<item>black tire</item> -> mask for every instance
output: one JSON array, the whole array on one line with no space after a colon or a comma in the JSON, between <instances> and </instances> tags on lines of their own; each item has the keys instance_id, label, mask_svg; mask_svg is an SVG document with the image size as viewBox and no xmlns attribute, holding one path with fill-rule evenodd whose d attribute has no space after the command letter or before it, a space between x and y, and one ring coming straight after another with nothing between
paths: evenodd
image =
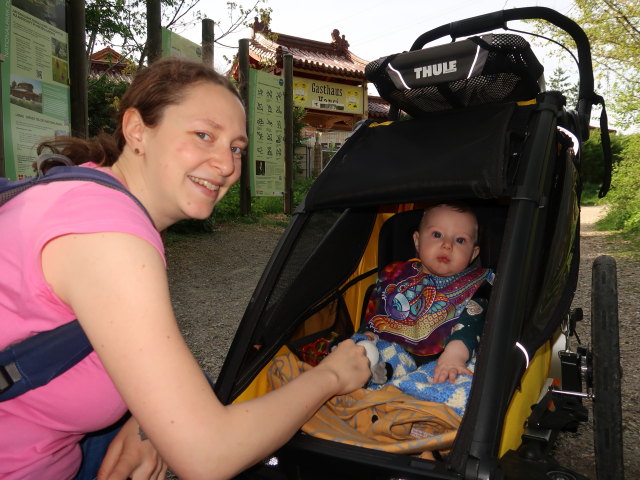
<instances>
[{"instance_id":1,"label":"black tire","mask_svg":"<svg viewBox=\"0 0 640 480\"><path fill-rule=\"evenodd\" d=\"M600 256L594 261L592 273L591 312L592 373L594 398L593 405L594 440L597 480L610 479L624 480L623 454L621 394L621 383L622 371L620 363L619 344L617 276L615 260L609 256Z\"/></svg>"}]
</instances>

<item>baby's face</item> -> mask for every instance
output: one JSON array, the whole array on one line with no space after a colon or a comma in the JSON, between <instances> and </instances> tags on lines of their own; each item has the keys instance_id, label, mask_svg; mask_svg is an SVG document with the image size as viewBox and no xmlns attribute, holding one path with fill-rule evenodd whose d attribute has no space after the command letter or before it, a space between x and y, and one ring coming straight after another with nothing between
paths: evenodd
<instances>
[{"instance_id":1,"label":"baby's face","mask_svg":"<svg viewBox=\"0 0 640 480\"><path fill-rule=\"evenodd\" d=\"M438 206L428 212L420 224L419 231L415 232L413 237L416 249L423 266L423 272L439 276L450 276L458 273L467 268L479 253L479 247L475 245L477 237L477 223L474 215L467 212L460 212L448 206Z\"/></svg>"}]
</instances>

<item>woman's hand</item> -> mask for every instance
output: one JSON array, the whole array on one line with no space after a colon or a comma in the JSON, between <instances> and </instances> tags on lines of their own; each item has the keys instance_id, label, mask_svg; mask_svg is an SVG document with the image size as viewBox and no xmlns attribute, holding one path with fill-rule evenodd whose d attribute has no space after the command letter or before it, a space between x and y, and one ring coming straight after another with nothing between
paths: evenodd
<instances>
[{"instance_id":1,"label":"woman's hand","mask_svg":"<svg viewBox=\"0 0 640 480\"><path fill-rule=\"evenodd\" d=\"M129 478L133 480L161 480L165 478L167 466L162 459L150 441L145 436L136 420L132 417L125 424L109 446L97 476L97 480L125 480Z\"/></svg>"},{"instance_id":2,"label":"woman's hand","mask_svg":"<svg viewBox=\"0 0 640 480\"><path fill-rule=\"evenodd\" d=\"M338 344L333 350L316 368L321 369L327 369L335 374L338 380L338 392L335 394L344 394L349 393L363 386L368 380L371 375L369 363L364 347L356 345L353 340L348 339Z\"/></svg>"}]
</instances>

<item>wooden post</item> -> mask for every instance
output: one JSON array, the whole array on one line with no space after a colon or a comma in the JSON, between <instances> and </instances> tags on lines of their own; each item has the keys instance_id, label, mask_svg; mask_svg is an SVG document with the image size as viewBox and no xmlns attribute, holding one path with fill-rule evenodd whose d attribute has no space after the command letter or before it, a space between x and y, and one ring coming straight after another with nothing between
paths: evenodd
<instances>
[{"instance_id":1,"label":"wooden post","mask_svg":"<svg viewBox=\"0 0 640 480\"><path fill-rule=\"evenodd\" d=\"M315 138L315 142L313 150L313 159L312 176L317 177L322 170L322 147L320 141L320 133L316 131Z\"/></svg>"},{"instance_id":2,"label":"wooden post","mask_svg":"<svg viewBox=\"0 0 640 480\"><path fill-rule=\"evenodd\" d=\"M214 68L214 20L206 18L202 20L202 58L204 64Z\"/></svg>"},{"instance_id":3,"label":"wooden post","mask_svg":"<svg viewBox=\"0 0 640 480\"><path fill-rule=\"evenodd\" d=\"M293 158L294 154L293 137L293 74L293 56L289 53L283 54L284 80L284 123L285 129L284 133L285 157L285 169L284 214L291 214L293 210L293 205L294 201L293 196Z\"/></svg>"},{"instance_id":4,"label":"wooden post","mask_svg":"<svg viewBox=\"0 0 640 480\"><path fill-rule=\"evenodd\" d=\"M148 62L150 64L162 57L162 42L161 19L161 0L147 0L147 40Z\"/></svg>"},{"instance_id":5,"label":"wooden post","mask_svg":"<svg viewBox=\"0 0 640 480\"><path fill-rule=\"evenodd\" d=\"M88 137L88 77L89 73L85 34L85 5L83 0L70 0L67 5L66 20L69 39L68 45L69 49L70 103L70 119L71 135L77 137L84 138Z\"/></svg>"},{"instance_id":6,"label":"wooden post","mask_svg":"<svg viewBox=\"0 0 640 480\"><path fill-rule=\"evenodd\" d=\"M249 104L249 71L250 67L249 52L249 39L239 39L238 63L239 67L239 90L244 103L246 107L246 118L247 120L246 131L249 132L249 122L253 120L250 118L251 112L251 107ZM248 153L246 152L242 155L241 164L240 191L240 210L242 215L247 215L251 213L250 169L249 164ZM254 139L249 139L250 143Z\"/></svg>"}]
</instances>

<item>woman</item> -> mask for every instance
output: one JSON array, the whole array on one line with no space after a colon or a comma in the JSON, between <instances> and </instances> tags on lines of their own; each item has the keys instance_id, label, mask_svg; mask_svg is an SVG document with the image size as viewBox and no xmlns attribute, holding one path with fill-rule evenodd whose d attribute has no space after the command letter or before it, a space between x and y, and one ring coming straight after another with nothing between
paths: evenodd
<instances>
[{"instance_id":1,"label":"woman","mask_svg":"<svg viewBox=\"0 0 640 480\"><path fill-rule=\"evenodd\" d=\"M228 478L261 459L286 441L330 396L352 391L365 383L370 373L363 349L346 340L316 368L281 389L247 402L225 406L218 401L179 332L170 301L160 232L182 218L206 218L240 175L240 157L247 144L244 110L237 92L227 80L201 64L175 59L164 59L139 72L121 102L115 138L102 137L91 143L76 139L61 139L45 145L90 168L100 168L115 175L146 207L154 224L125 194L88 182L59 182L33 188L5 204L0 211L0 222L21 228L0 228L0 269L9 273L0 280L0 309L4 325L0 333L0 348L40 331L47 330L77 318L93 346L95 351L73 368L47 385L0 404L0 478L73 478L82 460L78 443L86 433L107 427L129 410L132 415L106 454L99 478L162 478L165 468L162 460L181 478ZM162 459L154 461L153 446Z\"/></svg>"}]
</instances>

